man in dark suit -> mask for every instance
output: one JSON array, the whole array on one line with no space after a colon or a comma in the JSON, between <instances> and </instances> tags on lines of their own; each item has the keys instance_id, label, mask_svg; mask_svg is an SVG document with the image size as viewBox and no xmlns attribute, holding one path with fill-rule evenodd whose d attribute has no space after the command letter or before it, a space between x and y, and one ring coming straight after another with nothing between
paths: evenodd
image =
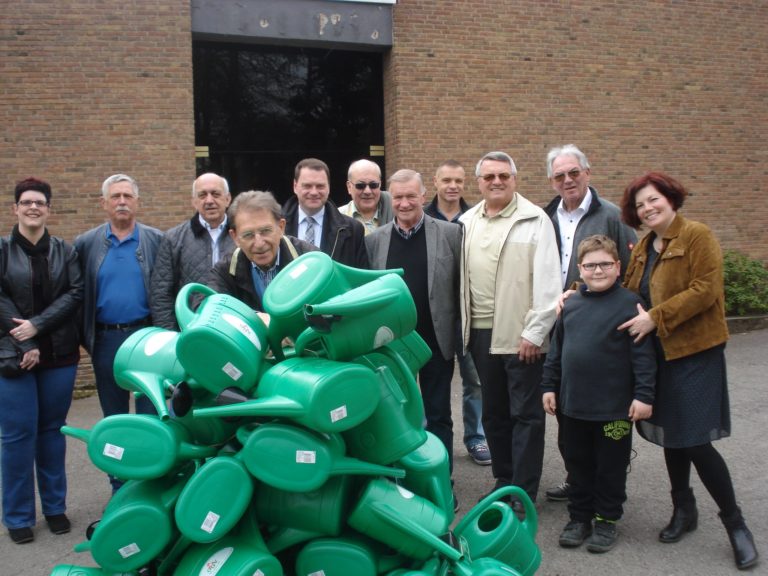
<instances>
[{"instance_id":1,"label":"man in dark suit","mask_svg":"<svg viewBox=\"0 0 768 576\"><path fill-rule=\"evenodd\" d=\"M450 397L455 350L461 235L461 228L457 225L435 219L425 214L423 208L426 191L420 174L412 170L398 170L389 180L389 191L391 195L394 218L392 223L380 227L364 238L372 269L386 269L403 268L404 279L415 302L417 313L417 332L432 349L432 357L418 373L428 430L437 436L445 446L452 464L453 435Z\"/></svg>"},{"instance_id":2,"label":"man in dark suit","mask_svg":"<svg viewBox=\"0 0 768 576\"><path fill-rule=\"evenodd\" d=\"M300 161L295 167L293 187L294 195L284 204L283 213L286 223L285 232L314 245L340 263L359 268L368 269L368 260L364 243L365 230L362 224L354 219L343 215L329 199L329 190L330 174L327 164L319 159L308 158Z\"/></svg>"}]
</instances>

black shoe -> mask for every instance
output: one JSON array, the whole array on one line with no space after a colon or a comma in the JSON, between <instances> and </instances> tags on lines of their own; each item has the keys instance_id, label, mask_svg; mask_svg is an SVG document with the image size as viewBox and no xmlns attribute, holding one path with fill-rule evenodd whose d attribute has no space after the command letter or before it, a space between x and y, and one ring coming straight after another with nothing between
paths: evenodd
<instances>
[{"instance_id":1,"label":"black shoe","mask_svg":"<svg viewBox=\"0 0 768 576\"><path fill-rule=\"evenodd\" d=\"M569 497L569 492L570 486L568 482L564 481L559 485L552 489L546 491L545 493L547 500L555 502L568 501Z\"/></svg>"},{"instance_id":2,"label":"black shoe","mask_svg":"<svg viewBox=\"0 0 768 576\"><path fill-rule=\"evenodd\" d=\"M574 520L570 520L562 531L559 537L559 546L567 548L579 547L592 532L592 527L590 522L582 522Z\"/></svg>"},{"instance_id":3,"label":"black shoe","mask_svg":"<svg viewBox=\"0 0 768 576\"><path fill-rule=\"evenodd\" d=\"M755 545L752 533L746 525L740 509L737 508L736 512L726 518L720 511L719 515L725 527L733 550L735 563L739 570L744 570L753 567L758 563L759 555Z\"/></svg>"},{"instance_id":4,"label":"black shoe","mask_svg":"<svg viewBox=\"0 0 768 576\"><path fill-rule=\"evenodd\" d=\"M17 544L21 544L31 542L34 540L34 535L32 529L28 527L23 527L25 528L11 529L8 530L10 536L13 542Z\"/></svg>"},{"instance_id":5,"label":"black shoe","mask_svg":"<svg viewBox=\"0 0 768 576\"><path fill-rule=\"evenodd\" d=\"M454 513L458 512L460 508L460 505L457 496L455 492L452 493L453 497L453 509Z\"/></svg>"},{"instance_id":6,"label":"black shoe","mask_svg":"<svg viewBox=\"0 0 768 576\"><path fill-rule=\"evenodd\" d=\"M526 517L526 511L523 502L518 499L513 497L509 503L510 506L520 522L524 521Z\"/></svg>"},{"instance_id":7,"label":"black shoe","mask_svg":"<svg viewBox=\"0 0 768 576\"><path fill-rule=\"evenodd\" d=\"M54 534L59 535L70 532L71 524L69 520L65 514L59 514L55 515L45 515L49 530Z\"/></svg>"},{"instance_id":8,"label":"black shoe","mask_svg":"<svg viewBox=\"0 0 768 576\"><path fill-rule=\"evenodd\" d=\"M615 522L609 522L602 520L595 520L593 532L587 542L587 550L592 553L604 553L609 551L615 547L618 535L618 531Z\"/></svg>"},{"instance_id":9,"label":"black shoe","mask_svg":"<svg viewBox=\"0 0 768 576\"><path fill-rule=\"evenodd\" d=\"M674 543L679 541L686 533L691 532L697 529L698 513L695 499L692 491L689 487L687 490L672 491L672 498L674 507L672 517L669 523L659 532L658 540L664 543Z\"/></svg>"}]
</instances>

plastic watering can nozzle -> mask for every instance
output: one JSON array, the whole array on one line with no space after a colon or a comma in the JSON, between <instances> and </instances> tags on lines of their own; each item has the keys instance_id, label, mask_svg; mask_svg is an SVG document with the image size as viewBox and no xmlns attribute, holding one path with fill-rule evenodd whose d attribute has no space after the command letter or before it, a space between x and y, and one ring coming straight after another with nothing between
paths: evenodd
<instances>
[{"instance_id":1,"label":"plastic watering can nozzle","mask_svg":"<svg viewBox=\"0 0 768 576\"><path fill-rule=\"evenodd\" d=\"M91 434L91 430L77 428L65 425L66 426L62 426L60 430L62 434L75 438L84 442L88 444Z\"/></svg>"},{"instance_id":2,"label":"plastic watering can nozzle","mask_svg":"<svg viewBox=\"0 0 768 576\"><path fill-rule=\"evenodd\" d=\"M166 392L173 389L173 385L161 375L153 373L147 372L129 370L122 372L116 380L121 387L125 389L133 392L136 397L144 396L147 397L154 407L158 415L162 420L166 420L170 417L166 401Z\"/></svg>"}]
</instances>

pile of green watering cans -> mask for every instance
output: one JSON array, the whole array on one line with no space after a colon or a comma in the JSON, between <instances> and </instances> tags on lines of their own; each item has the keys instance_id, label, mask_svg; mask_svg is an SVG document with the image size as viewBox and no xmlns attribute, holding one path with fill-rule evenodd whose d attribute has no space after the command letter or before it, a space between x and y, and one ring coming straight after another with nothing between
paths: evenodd
<instances>
[{"instance_id":1,"label":"pile of green watering cans","mask_svg":"<svg viewBox=\"0 0 768 576\"><path fill-rule=\"evenodd\" d=\"M113 371L119 386L151 399L158 416L125 414L106 417L89 430L64 427L61 431L86 442L90 459L101 470L126 481L75 551L89 551L98 567L56 566L51 576L100 575L249 576L305 576L532 575L542 560L535 539L538 518L527 493L516 487L501 488L480 502L453 529L453 502L447 450L435 436L425 431L423 407L415 376L432 353L416 332L416 308L399 271L364 271L337 264L324 254L315 251L297 258L274 279L262 298L269 323L242 302L198 284L186 285L175 302L180 333L149 327L134 333L117 352ZM527 515L522 523L502 500L511 495L523 501ZM202 297L194 311L188 302Z\"/></svg>"}]
</instances>

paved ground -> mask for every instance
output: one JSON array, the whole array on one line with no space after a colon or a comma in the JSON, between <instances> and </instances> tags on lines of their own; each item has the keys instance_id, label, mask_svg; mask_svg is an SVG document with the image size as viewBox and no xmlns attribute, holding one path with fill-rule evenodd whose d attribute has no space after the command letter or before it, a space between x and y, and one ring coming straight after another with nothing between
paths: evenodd
<instances>
[{"instance_id":1,"label":"paved ground","mask_svg":"<svg viewBox=\"0 0 768 576\"><path fill-rule=\"evenodd\" d=\"M636 454L628 480L629 498L620 527L620 543L613 552L598 556L590 554L584 549L566 550L557 547L557 537L567 518L566 505L546 502L542 496L538 505L540 527L537 540L543 554L543 562L537 576L623 575L627 576L716 574L737 574L725 532L719 522L716 508L695 477L694 488L699 497L700 520L699 529L676 544L661 544L656 540L657 531L667 522L671 509L661 449L635 436ZM768 367L768 330L733 335L727 349L733 421L733 437L716 443L730 466L738 497L763 556L763 563L753 570L752 574L768 574L768 493L766 489L768 441L764 433L768 428L768 394L766 390ZM84 530L90 522L98 518L109 497L109 489L106 477L89 463L83 444L70 439L68 457L70 487L68 513L73 523L73 530L69 535L53 536L46 530L44 520L39 520L34 544L14 545L5 534L0 534L0 576L47 576L56 563L94 564L89 555L72 553L72 546L84 539ZM460 445L460 384L454 380L454 408L457 422L455 478L457 491L462 507L459 517L493 486L490 469L473 464ZM562 480L563 472L556 446L554 420L549 418L542 491ZM74 401L69 421L73 426L90 427L99 419L98 404L95 398Z\"/></svg>"}]
</instances>

